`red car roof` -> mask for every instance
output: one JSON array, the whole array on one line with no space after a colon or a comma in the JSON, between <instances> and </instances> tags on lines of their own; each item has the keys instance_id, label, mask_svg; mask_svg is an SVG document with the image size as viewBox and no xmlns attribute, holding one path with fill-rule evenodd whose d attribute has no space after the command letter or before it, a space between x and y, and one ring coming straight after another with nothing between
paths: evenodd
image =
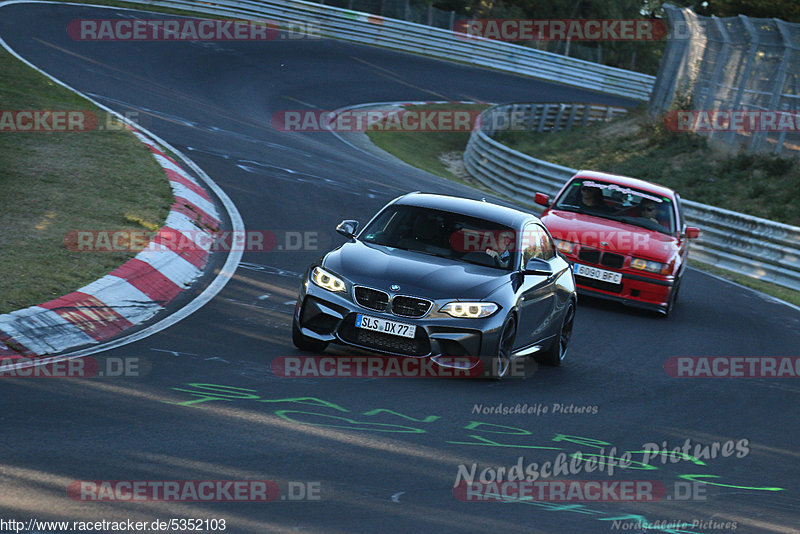
<instances>
[{"instance_id":1,"label":"red car roof","mask_svg":"<svg viewBox=\"0 0 800 534\"><path fill-rule=\"evenodd\" d=\"M594 171L582 170L576 173L570 180L570 182L576 178L585 178L603 181L634 188L648 192L657 194L671 198L675 198L675 193L672 189L636 178Z\"/></svg>"}]
</instances>

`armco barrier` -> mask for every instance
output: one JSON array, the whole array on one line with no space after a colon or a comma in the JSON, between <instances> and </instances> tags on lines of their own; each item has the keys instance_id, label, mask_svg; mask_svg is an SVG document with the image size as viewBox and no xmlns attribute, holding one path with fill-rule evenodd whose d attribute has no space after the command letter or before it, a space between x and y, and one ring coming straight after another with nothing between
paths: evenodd
<instances>
[{"instance_id":1,"label":"armco barrier","mask_svg":"<svg viewBox=\"0 0 800 534\"><path fill-rule=\"evenodd\" d=\"M124 0L129 3L165 7L251 20L272 20L278 22L318 28L321 35L364 44L383 46L392 49L428 55L436 58L461 62L529 76L642 101L648 101L656 77L495 40L459 36L452 31L298 0L220 0L216 2L200 2L189 0Z\"/></svg>"},{"instance_id":2,"label":"armco barrier","mask_svg":"<svg viewBox=\"0 0 800 534\"><path fill-rule=\"evenodd\" d=\"M800 228L767 220L683 199L682 204L687 222L701 228L701 237L692 244L692 258L741 274L774 283L795 290L800 290ZM473 131L464 155L464 163L470 174L485 186L516 200L532 205L536 191L554 195L577 170L543 161L518 152L498 142L490 136L497 133L490 128L492 121L488 118L481 121L482 128ZM487 116L496 111L494 107L483 111ZM498 106L501 113L512 105ZM517 104L517 110L524 105Z\"/></svg>"}]
</instances>

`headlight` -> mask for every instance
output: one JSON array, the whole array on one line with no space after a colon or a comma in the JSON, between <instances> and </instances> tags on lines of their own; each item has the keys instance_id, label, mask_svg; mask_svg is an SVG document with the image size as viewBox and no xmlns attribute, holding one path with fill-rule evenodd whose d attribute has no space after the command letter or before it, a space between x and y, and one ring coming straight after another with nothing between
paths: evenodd
<instances>
[{"instance_id":1,"label":"headlight","mask_svg":"<svg viewBox=\"0 0 800 534\"><path fill-rule=\"evenodd\" d=\"M645 260L640 258L633 258L631 262L631 267L635 269L641 270L645 270L651 272L659 274L668 274L669 265L649 260Z\"/></svg>"},{"instance_id":2,"label":"headlight","mask_svg":"<svg viewBox=\"0 0 800 534\"><path fill-rule=\"evenodd\" d=\"M573 251L575 244L571 242L555 239L554 240L559 251L570 255Z\"/></svg>"},{"instance_id":3,"label":"headlight","mask_svg":"<svg viewBox=\"0 0 800 534\"><path fill-rule=\"evenodd\" d=\"M316 285L324 289L334 292L344 291L346 288L344 281L321 268L322 267L315 267L312 272L311 279L314 283Z\"/></svg>"},{"instance_id":4,"label":"headlight","mask_svg":"<svg viewBox=\"0 0 800 534\"><path fill-rule=\"evenodd\" d=\"M490 316L498 310L498 305L490 302L450 302L441 308L440 311L448 314L456 318L481 318Z\"/></svg>"}]
</instances>

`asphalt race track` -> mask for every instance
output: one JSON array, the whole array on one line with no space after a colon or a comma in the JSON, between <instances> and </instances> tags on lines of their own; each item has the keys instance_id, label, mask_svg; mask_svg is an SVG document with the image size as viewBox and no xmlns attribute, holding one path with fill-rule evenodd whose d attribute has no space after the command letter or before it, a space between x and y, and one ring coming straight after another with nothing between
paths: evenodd
<instances>
[{"instance_id":1,"label":"asphalt race track","mask_svg":"<svg viewBox=\"0 0 800 534\"><path fill-rule=\"evenodd\" d=\"M81 42L70 39L64 29L71 20L157 15L77 6L18 4L0 8L0 36L19 54L48 73L119 112L139 111L139 122L194 160L233 199L248 229L316 234L319 250L246 252L234 278L214 300L176 325L143 340L92 356L103 370L125 361L137 363L140 376L60 380L9 378L1 381L0 519L147 521L175 518L224 519L229 533L300 532L652 532L636 522L706 522L670 530L674 532L731 532L707 522L736 522L736 532L800 532L800 421L797 416L798 381L791 379L671 378L663 367L673 356L799 356L800 311L696 271L687 273L676 312L670 319L582 298L570 352L562 368L533 368L525 380L279 378L269 368L276 358L302 355L291 344L290 323L300 272L323 251L342 242L333 229L342 218L367 220L385 201L412 190L480 196L477 192L350 146L329 133L284 133L269 127L270 116L280 110L330 109L369 102L430 100L630 102L573 88L332 40L279 40L268 42ZM655 443L673 450L689 440L692 445L729 444L700 461L657 455L641 468L557 476L561 480L650 481L667 489L665 498L654 502L461 502L452 491L461 464L483 469L555 461L561 452L612 457ZM74 481L268 480L277 482L283 496L271 502L90 501L66 492ZM547 413L487 413L501 405L547 408Z\"/></svg>"}]
</instances>

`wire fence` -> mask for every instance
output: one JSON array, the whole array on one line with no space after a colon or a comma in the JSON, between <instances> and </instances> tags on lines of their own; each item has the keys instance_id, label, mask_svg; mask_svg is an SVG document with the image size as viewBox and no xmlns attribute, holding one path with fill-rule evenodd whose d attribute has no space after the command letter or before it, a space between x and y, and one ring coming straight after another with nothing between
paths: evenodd
<instances>
[{"instance_id":1,"label":"wire fence","mask_svg":"<svg viewBox=\"0 0 800 534\"><path fill-rule=\"evenodd\" d=\"M688 8L678 8L667 4L663 6L668 16L672 38L667 42L650 102L650 110L654 115L667 111L674 100L692 108L675 117L674 127L703 133L716 141L752 152L771 152L800 151L800 122L798 115L800 99L800 25L775 19L751 18L744 16L721 18L700 16Z\"/></svg>"}]
</instances>

